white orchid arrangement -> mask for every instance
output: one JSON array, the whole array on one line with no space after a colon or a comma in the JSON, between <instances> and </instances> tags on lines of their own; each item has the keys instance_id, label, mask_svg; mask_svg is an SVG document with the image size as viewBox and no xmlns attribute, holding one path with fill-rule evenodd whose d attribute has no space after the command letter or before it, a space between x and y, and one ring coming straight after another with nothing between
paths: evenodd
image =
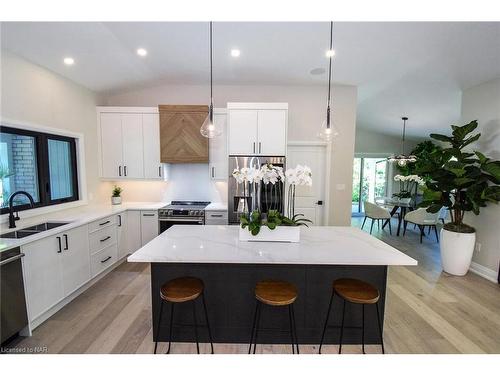
<instances>
[{"instance_id":1,"label":"white orchid arrangement","mask_svg":"<svg viewBox=\"0 0 500 375\"><path fill-rule=\"evenodd\" d=\"M243 184L244 196L246 191L246 185L248 184L249 189L256 189L256 185L260 183L267 185L272 184L271 189L265 190L266 198L266 202L270 202L268 199L268 190L270 190L271 197L276 193L281 197L281 188L286 182L288 185L288 202L287 207L289 216L294 217L295 199L295 194L296 186L312 186L312 172L309 166L298 165L294 168L287 169L285 172L282 167L269 164L263 164L260 168L250 167L237 168L233 170L232 175L238 184ZM281 207L273 207L269 206L268 209L281 209ZM271 205L275 201L271 199Z\"/></svg>"},{"instance_id":2,"label":"white orchid arrangement","mask_svg":"<svg viewBox=\"0 0 500 375\"><path fill-rule=\"evenodd\" d=\"M406 176L402 175L396 175L393 180L397 182L399 181L400 185L400 191L392 195L401 198L412 198L412 191L415 186L415 194L418 187L425 185L425 180L417 175L410 175Z\"/></svg>"}]
</instances>

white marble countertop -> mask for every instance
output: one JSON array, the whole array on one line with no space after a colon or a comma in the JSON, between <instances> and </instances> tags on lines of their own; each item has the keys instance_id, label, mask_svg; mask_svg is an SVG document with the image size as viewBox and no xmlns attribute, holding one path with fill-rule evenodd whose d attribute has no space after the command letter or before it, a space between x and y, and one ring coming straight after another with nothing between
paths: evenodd
<instances>
[{"instance_id":1,"label":"white marble countertop","mask_svg":"<svg viewBox=\"0 0 500 375\"><path fill-rule=\"evenodd\" d=\"M365 232L353 227L301 227L301 243L255 242L238 241L239 226L199 226L175 225L157 237L128 257L128 262L165 263L222 263L253 264L298 264L321 265L397 265L408 266L417 265L417 261Z\"/></svg>"},{"instance_id":2,"label":"white marble countertop","mask_svg":"<svg viewBox=\"0 0 500 375\"><path fill-rule=\"evenodd\" d=\"M9 229L7 223L0 224L0 232L4 233L25 228L34 225L49 221L58 222L69 222L69 224L20 239L14 239L0 238L0 252L19 246L62 232L67 231L71 229L111 215L120 213L129 210L156 210L168 204L164 202L125 202L120 205L103 204L101 205L86 205L43 214L21 219L22 220L16 222L16 228ZM22 211L20 214L22 218Z\"/></svg>"}]
</instances>

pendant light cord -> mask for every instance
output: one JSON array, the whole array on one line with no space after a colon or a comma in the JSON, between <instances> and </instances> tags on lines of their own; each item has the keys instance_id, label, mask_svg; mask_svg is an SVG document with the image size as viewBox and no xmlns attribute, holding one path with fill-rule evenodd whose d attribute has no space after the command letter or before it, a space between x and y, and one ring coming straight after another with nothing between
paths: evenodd
<instances>
[{"instance_id":1,"label":"pendant light cord","mask_svg":"<svg viewBox=\"0 0 500 375\"><path fill-rule=\"evenodd\" d=\"M210 109L209 111L210 121L213 122L213 48L212 43L213 45L212 30L212 21L210 21L209 33L210 51Z\"/></svg>"},{"instance_id":2,"label":"pendant light cord","mask_svg":"<svg viewBox=\"0 0 500 375\"><path fill-rule=\"evenodd\" d=\"M403 126L402 141L402 145L401 147L402 151L402 155L404 155L405 151L405 135L406 123L407 119L408 118L404 117L402 118L404 122Z\"/></svg>"},{"instance_id":3,"label":"pendant light cord","mask_svg":"<svg viewBox=\"0 0 500 375\"><path fill-rule=\"evenodd\" d=\"M328 89L328 107L330 107L331 89L331 84L332 64L332 57L334 57L330 55L329 60L329 69L328 80L329 84ZM334 50L333 49L333 21L331 21L330 24L330 51Z\"/></svg>"}]
</instances>

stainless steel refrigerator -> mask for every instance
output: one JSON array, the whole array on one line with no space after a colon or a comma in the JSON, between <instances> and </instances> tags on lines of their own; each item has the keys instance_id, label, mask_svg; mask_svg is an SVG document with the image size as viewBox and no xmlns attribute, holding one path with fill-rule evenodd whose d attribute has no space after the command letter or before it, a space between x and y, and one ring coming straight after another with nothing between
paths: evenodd
<instances>
[{"instance_id":1,"label":"stainless steel refrigerator","mask_svg":"<svg viewBox=\"0 0 500 375\"><path fill-rule=\"evenodd\" d=\"M250 212L252 209L258 209L265 214L270 209L275 209L283 213L284 207L284 187L282 182L277 182L276 185L260 183L255 186L245 183L239 184L232 176L233 169L240 169L246 167L260 168L264 164L268 163L277 166L282 167L285 171L285 157L281 156L229 156L228 201L228 218L229 224L238 224L242 214Z\"/></svg>"}]
</instances>

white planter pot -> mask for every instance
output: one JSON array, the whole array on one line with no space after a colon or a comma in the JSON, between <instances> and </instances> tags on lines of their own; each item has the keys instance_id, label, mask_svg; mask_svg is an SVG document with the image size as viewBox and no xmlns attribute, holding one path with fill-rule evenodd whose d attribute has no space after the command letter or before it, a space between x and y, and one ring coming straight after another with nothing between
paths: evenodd
<instances>
[{"instance_id":1,"label":"white planter pot","mask_svg":"<svg viewBox=\"0 0 500 375\"><path fill-rule=\"evenodd\" d=\"M472 258L475 244L476 234L474 233L459 233L450 231L445 229L441 229L440 236L440 241L441 259L443 270L448 273L453 275L462 276L468 272Z\"/></svg>"},{"instance_id":2,"label":"white planter pot","mask_svg":"<svg viewBox=\"0 0 500 375\"><path fill-rule=\"evenodd\" d=\"M240 225L239 232L239 241L249 241L272 242L300 242L300 227L296 226L281 226L277 227L273 230L270 230L268 227L262 226L257 236L251 234L247 227L243 229Z\"/></svg>"},{"instance_id":3,"label":"white planter pot","mask_svg":"<svg viewBox=\"0 0 500 375\"><path fill-rule=\"evenodd\" d=\"M122 203L121 197L111 197L111 201L113 205L118 205Z\"/></svg>"}]
</instances>

